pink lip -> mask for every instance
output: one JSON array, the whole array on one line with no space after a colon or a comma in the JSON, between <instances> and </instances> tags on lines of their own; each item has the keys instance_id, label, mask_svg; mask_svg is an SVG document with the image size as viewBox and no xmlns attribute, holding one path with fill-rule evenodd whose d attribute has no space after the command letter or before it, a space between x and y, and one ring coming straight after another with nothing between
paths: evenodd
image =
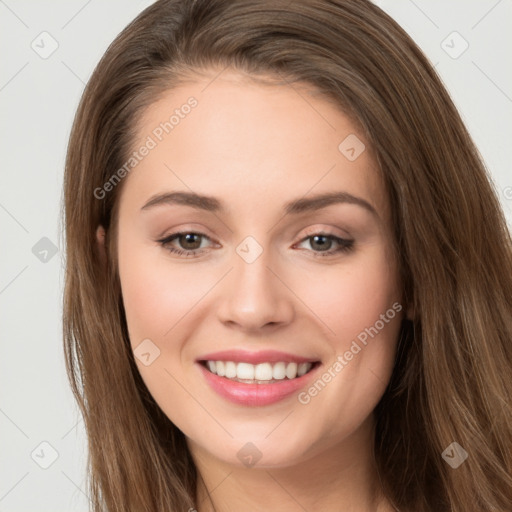
<instances>
[{"instance_id":1,"label":"pink lip","mask_svg":"<svg viewBox=\"0 0 512 512\"><path fill-rule=\"evenodd\" d=\"M298 363L313 362L317 361L316 359L306 358L283 352L271 350L252 352L241 350L227 350L218 352L206 354L196 359L196 361L205 361L209 360L216 361L222 361L245 362L252 364L257 364L267 362L273 363L276 362L294 362Z\"/></svg>"},{"instance_id":2,"label":"pink lip","mask_svg":"<svg viewBox=\"0 0 512 512\"><path fill-rule=\"evenodd\" d=\"M297 392L308 383L321 365L314 366L307 374L291 380L285 379L275 383L269 384L249 384L237 382L217 375L212 373L202 364L198 363L199 368L207 382L214 391L224 398L234 403L247 406L262 406L269 405L284 399ZM209 360L229 360L233 361L233 359L219 359L208 357Z\"/></svg>"}]
</instances>

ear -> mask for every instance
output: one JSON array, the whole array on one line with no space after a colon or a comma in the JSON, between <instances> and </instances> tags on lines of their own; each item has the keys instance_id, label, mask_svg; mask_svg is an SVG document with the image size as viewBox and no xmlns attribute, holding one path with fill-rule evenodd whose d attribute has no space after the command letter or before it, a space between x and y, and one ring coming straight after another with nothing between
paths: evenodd
<instances>
[{"instance_id":1,"label":"ear","mask_svg":"<svg viewBox=\"0 0 512 512\"><path fill-rule=\"evenodd\" d=\"M106 233L104 228L102 225L98 225L96 232L97 247L100 258L105 266L107 263L107 252L105 246L105 237Z\"/></svg>"}]
</instances>

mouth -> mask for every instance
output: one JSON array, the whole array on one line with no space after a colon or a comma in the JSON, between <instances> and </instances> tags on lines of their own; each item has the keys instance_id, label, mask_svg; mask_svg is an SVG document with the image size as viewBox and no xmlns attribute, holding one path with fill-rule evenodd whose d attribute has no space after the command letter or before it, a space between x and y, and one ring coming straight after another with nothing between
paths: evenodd
<instances>
[{"instance_id":1,"label":"mouth","mask_svg":"<svg viewBox=\"0 0 512 512\"><path fill-rule=\"evenodd\" d=\"M203 359L195 361L207 386L221 398L237 405L247 407L256 407L267 406L288 399L310 384L315 375L321 370L322 363L318 361L308 361L300 357L295 361L283 360L263 361L259 355L254 364L239 360L235 361L215 359Z\"/></svg>"},{"instance_id":2,"label":"mouth","mask_svg":"<svg viewBox=\"0 0 512 512\"><path fill-rule=\"evenodd\" d=\"M306 375L320 365L320 361L302 362L298 363L293 361L264 362L256 364L252 364L247 362L241 362L217 360L200 360L199 363L210 373L237 383L267 385L296 380Z\"/></svg>"}]
</instances>

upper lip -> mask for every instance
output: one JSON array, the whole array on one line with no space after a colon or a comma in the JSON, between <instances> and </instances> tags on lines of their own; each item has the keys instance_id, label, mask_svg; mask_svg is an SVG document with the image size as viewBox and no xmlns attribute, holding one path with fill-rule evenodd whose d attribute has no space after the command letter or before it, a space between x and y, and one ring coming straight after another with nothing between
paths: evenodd
<instances>
[{"instance_id":1,"label":"upper lip","mask_svg":"<svg viewBox=\"0 0 512 512\"><path fill-rule=\"evenodd\" d=\"M304 357L279 351L271 350L267 350L254 352L243 350L232 349L206 354L197 358L197 361L221 361L244 362L252 364L256 364L268 362L272 363L277 362L290 362L303 363L310 362L312 363L318 361L318 359Z\"/></svg>"}]
</instances>

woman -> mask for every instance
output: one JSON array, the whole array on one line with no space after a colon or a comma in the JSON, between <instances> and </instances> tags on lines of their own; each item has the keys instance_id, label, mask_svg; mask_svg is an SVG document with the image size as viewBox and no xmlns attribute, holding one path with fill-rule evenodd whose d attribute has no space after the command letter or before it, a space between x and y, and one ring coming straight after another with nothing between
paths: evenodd
<instances>
[{"instance_id":1,"label":"woman","mask_svg":"<svg viewBox=\"0 0 512 512\"><path fill-rule=\"evenodd\" d=\"M512 420L510 415L512 350L512 245L509 231L482 161L453 104L432 67L406 33L382 11L368 1L159 0L138 16L109 47L86 87L71 133L65 175L67 267L64 306L64 337L70 383L83 413L89 442L90 492L95 511L227 510L482 511L509 510L512 502Z\"/></svg>"}]
</instances>

